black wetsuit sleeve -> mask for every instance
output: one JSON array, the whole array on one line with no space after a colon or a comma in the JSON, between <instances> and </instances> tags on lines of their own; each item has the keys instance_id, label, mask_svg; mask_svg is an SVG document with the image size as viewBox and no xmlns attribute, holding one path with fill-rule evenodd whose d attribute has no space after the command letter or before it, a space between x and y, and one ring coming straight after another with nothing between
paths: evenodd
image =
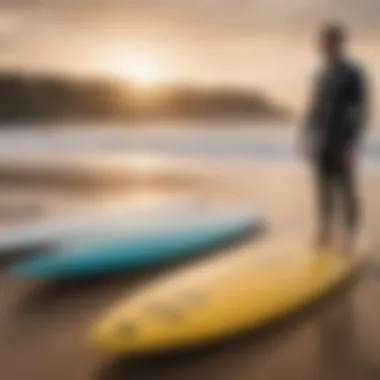
<instances>
[{"instance_id":1,"label":"black wetsuit sleeve","mask_svg":"<svg viewBox=\"0 0 380 380\"><path fill-rule=\"evenodd\" d=\"M350 106L349 113L350 121L348 124L347 140L351 143L357 144L362 136L368 121L369 105L369 99L367 81L364 72L357 69L352 73L350 83L349 90Z\"/></svg>"},{"instance_id":2,"label":"black wetsuit sleeve","mask_svg":"<svg viewBox=\"0 0 380 380\"><path fill-rule=\"evenodd\" d=\"M311 84L310 93L307 107L305 120L304 125L304 130L307 137L312 137L320 126L320 117L321 109L320 111L321 103L321 75L317 73L314 77Z\"/></svg>"}]
</instances>

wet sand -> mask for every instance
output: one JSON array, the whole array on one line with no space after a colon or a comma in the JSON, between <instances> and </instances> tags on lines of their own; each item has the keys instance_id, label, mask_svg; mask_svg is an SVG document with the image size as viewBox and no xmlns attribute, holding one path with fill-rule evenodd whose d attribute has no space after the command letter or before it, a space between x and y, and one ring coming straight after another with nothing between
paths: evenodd
<instances>
[{"instance_id":1,"label":"wet sand","mask_svg":"<svg viewBox=\"0 0 380 380\"><path fill-rule=\"evenodd\" d=\"M354 281L312 307L297 315L258 333L246 333L237 339L197 350L140 359L122 358L108 355L88 347L84 339L87 327L106 307L143 284L171 271L175 267L185 267L188 263L178 264L131 276L122 275L116 277L90 280L31 282L12 278L3 266L0 275L0 378L7 380L111 380L128 379L151 380L189 379L280 380L284 379L301 380L321 379L328 380L380 379L380 270L375 260L367 271ZM245 171L245 176L236 176L233 181L222 181L195 183L189 185L216 202L249 202L252 206L259 205L270 217L270 230L265 238L270 239L283 234L300 235L309 234L312 227L313 203L310 194L311 185L305 173L290 169L269 170L264 168ZM363 189L365 208L365 224L371 237L375 253L379 243L377 230L380 220L380 211L377 206L380 200L380 183L368 178L363 181Z\"/></svg>"}]
</instances>

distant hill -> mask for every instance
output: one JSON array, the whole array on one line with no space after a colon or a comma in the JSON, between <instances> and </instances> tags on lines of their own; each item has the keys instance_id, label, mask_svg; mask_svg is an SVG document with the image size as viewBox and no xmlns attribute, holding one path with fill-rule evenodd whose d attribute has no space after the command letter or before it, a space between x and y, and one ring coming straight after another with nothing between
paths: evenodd
<instances>
[{"instance_id":1,"label":"distant hill","mask_svg":"<svg viewBox=\"0 0 380 380\"><path fill-rule=\"evenodd\" d=\"M285 108L276 104L261 93L247 92L231 89L207 90L195 87L177 86L166 86L153 91L138 89L126 83L111 79L78 80L56 77L30 76L15 73L3 72L0 76L0 122L20 122L33 120L46 121L68 119L92 120L107 119L123 119L128 120L148 118L204 118L235 117L270 119L287 119L291 113Z\"/></svg>"}]
</instances>

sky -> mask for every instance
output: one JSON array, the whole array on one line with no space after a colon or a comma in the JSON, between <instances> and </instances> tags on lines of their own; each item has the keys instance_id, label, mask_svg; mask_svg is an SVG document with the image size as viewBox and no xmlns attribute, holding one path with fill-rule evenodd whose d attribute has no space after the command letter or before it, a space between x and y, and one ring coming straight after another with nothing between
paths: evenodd
<instances>
[{"instance_id":1,"label":"sky","mask_svg":"<svg viewBox=\"0 0 380 380\"><path fill-rule=\"evenodd\" d=\"M24 71L61 73L71 75L115 75L125 79L165 82L185 82L211 86L225 86L242 87L262 90L276 99L298 109L302 108L307 96L310 75L317 61L313 46L317 26L325 19L339 19L351 26L354 37L352 53L362 59L376 85L380 83L380 2L376 0L351 0L81 0L0 0L0 66L4 69L15 69Z\"/></svg>"}]
</instances>

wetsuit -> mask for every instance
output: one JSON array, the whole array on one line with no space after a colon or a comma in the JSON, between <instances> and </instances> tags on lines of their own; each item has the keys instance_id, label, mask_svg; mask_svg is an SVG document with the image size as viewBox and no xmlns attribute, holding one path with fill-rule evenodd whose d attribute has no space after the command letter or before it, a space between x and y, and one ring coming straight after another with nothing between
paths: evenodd
<instances>
[{"instance_id":1,"label":"wetsuit","mask_svg":"<svg viewBox=\"0 0 380 380\"><path fill-rule=\"evenodd\" d=\"M315 81L307 123L307 133L309 140L314 148L313 161L316 171L316 178L318 197L318 204L320 219L320 226L326 234L330 234L330 225L335 208L343 206L343 214L345 225L349 232L354 232L358 225L359 217L359 210L355 171L355 160L349 160L349 150L356 150L366 122L367 110L367 91L363 71L351 63L343 60L328 65L320 72Z\"/></svg>"}]
</instances>

